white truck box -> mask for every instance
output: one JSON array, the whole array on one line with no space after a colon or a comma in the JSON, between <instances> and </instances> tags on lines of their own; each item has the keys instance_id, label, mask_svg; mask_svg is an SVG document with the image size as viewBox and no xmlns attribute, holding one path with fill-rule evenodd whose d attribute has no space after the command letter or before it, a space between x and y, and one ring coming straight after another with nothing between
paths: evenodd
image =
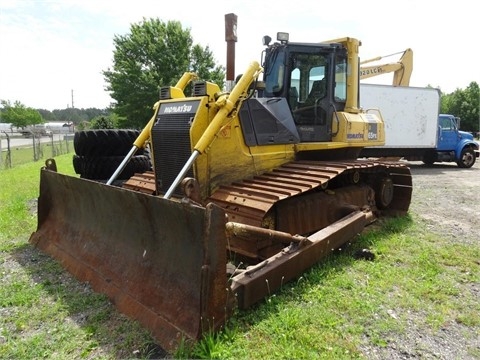
<instances>
[{"instance_id":1,"label":"white truck box","mask_svg":"<svg viewBox=\"0 0 480 360\"><path fill-rule=\"evenodd\" d=\"M432 88L408 87L372 84L360 84L360 106L364 109L376 108L380 110L385 123L385 146L376 148L435 148L437 143L438 121L438 117L440 109L440 90Z\"/></svg>"}]
</instances>

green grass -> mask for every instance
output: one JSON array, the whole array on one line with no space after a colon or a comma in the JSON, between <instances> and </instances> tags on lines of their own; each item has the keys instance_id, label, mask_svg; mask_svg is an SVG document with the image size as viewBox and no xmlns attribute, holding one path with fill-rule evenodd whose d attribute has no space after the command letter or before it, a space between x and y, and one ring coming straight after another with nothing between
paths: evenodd
<instances>
[{"instance_id":1,"label":"green grass","mask_svg":"<svg viewBox=\"0 0 480 360\"><path fill-rule=\"evenodd\" d=\"M184 343L173 356L180 358L258 359L349 359L362 358L362 346L386 347L414 327L427 334L432 334L451 323L462 324L474 338L480 336L480 305L472 287L480 283L480 247L456 243L428 231L415 213L405 217L383 221L357 238L353 244L342 251L334 253L325 260L257 305L245 311L237 311L221 332L208 334L197 344ZM72 358L107 359L160 356L159 350L146 330L117 312L111 303L102 295L94 293L87 284L77 282L55 261L33 248L28 242L29 235L36 229L35 200L38 195L41 161L17 166L0 172L0 358L31 359L45 358L60 359ZM59 172L73 175L72 154L55 157ZM376 255L375 261L355 260L352 254L361 248L370 248ZM474 356L479 356L478 349L467 349Z\"/></svg>"}]
</instances>

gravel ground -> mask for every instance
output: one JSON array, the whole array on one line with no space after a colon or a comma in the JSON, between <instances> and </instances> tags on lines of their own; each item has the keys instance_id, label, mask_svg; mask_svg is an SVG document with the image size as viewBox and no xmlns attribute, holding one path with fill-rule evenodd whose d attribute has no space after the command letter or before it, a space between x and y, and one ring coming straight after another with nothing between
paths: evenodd
<instances>
[{"instance_id":1,"label":"gravel ground","mask_svg":"<svg viewBox=\"0 0 480 360\"><path fill-rule=\"evenodd\" d=\"M410 166L413 177L413 192L410 212L421 218L432 233L437 233L448 240L456 243L460 242L479 247L480 213L480 160L471 169L460 169L454 163L436 164L430 167L426 167L420 162L411 162ZM415 325L416 319L422 314L411 314L409 330L402 336L398 336L390 341L388 346L384 348L370 347L364 350L365 356L369 359L449 359L467 360L480 358L470 353L480 354L480 332L478 328L474 330L454 321L444 325L441 329L434 333L427 332ZM466 289L476 295L480 303L480 284L477 283ZM477 263L480 267L480 258Z\"/></svg>"}]
</instances>

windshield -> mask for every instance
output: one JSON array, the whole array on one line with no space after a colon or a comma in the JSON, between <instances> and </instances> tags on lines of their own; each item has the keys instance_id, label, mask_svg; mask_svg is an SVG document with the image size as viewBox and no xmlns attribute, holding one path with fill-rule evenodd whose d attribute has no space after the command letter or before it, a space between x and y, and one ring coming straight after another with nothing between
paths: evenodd
<instances>
[{"instance_id":1,"label":"windshield","mask_svg":"<svg viewBox=\"0 0 480 360\"><path fill-rule=\"evenodd\" d=\"M345 102L347 90L346 82L348 70L346 52L337 52L332 57L332 50L327 48L308 46L293 46L289 47L278 46L268 49L266 53L264 78L265 84L265 97L285 96L292 110L299 106L310 106L318 103L323 99L338 102Z\"/></svg>"}]
</instances>

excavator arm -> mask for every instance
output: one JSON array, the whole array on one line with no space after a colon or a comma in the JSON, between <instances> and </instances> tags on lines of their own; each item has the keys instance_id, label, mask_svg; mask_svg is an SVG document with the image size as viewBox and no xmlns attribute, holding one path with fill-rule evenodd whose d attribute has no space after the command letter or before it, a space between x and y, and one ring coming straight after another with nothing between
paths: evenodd
<instances>
[{"instance_id":1,"label":"excavator arm","mask_svg":"<svg viewBox=\"0 0 480 360\"><path fill-rule=\"evenodd\" d=\"M395 86L408 86L413 68L413 53L412 49L408 48L403 53L399 60L396 62L381 64L364 66L363 64L379 61L386 57L392 56L400 53L398 53L377 57L360 62L360 80L369 78L384 74L393 72L394 74L392 85Z\"/></svg>"}]
</instances>

